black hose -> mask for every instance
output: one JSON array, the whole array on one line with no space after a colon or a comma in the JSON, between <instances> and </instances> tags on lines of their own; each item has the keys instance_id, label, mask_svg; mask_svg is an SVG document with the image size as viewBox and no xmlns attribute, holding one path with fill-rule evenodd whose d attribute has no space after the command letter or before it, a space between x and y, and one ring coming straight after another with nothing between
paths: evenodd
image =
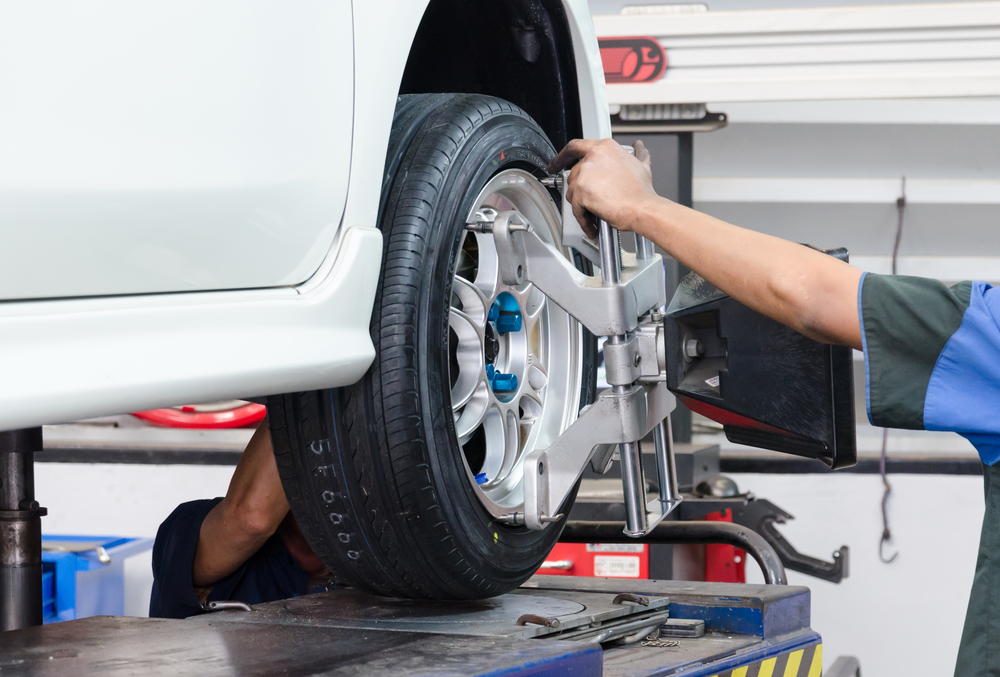
<instances>
[{"instance_id":1,"label":"black hose","mask_svg":"<svg viewBox=\"0 0 1000 677\"><path fill-rule=\"evenodd\" d=\"M638 539L624 535L625 522L568 520L559 541L570 543L646 543L669 544L700 544L725 543L742 549L752 556L760 567L766 583L774 585L786 585L787 581L784 566L776 552L762 536L743 526L725 522L693 521L680 521L662 522L654 528L650 534Z\"/></svg>"}]
</instances>

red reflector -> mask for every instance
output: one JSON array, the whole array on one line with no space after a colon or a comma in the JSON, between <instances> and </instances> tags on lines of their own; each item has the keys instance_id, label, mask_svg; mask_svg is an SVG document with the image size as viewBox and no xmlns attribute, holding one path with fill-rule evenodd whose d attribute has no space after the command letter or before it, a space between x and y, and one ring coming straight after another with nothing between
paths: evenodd
<instances>
[{"instance_id":1,"label":"red reflector","mask_svg":"<svg viewBox=\"0 0 1000 677\"><path fill-rule=\"evenodd\" d=\"M792 435L792 433L726 410L716 406L678 394L677 399L683 403L690 410L717 422L723 425L731 425L768 432Z\"/></svg>"}]
</instances>

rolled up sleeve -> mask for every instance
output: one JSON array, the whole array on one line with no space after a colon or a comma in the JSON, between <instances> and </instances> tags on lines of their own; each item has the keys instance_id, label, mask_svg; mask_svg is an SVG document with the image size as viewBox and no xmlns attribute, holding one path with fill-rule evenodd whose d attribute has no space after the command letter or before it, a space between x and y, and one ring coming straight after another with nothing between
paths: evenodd
<instances>
[{"instance_id":1,"label":"rolled up sleeve","mask_svg":"<svg viewBox=\"0 0 1000 677\"><path fill-rule=\"evenodd\" d=\"M858 303L866 370L866 401L870 423L883 427L954 431L968 438L976 447L985 463L991 464L1000 458L1000 324L1000 299L987 283L966 281L949 287L937 280L905 276L889 276L866 273L859 284Z\"/></svg>"}]
</instances>

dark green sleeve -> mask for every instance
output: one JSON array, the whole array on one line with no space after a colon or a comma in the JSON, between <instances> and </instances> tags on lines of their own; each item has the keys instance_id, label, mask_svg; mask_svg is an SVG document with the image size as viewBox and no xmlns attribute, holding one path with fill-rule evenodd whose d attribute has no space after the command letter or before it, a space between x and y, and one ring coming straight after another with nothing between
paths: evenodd
<instances>
[{"instance_id":1,"label":"dark green sleeve","mask_svg":"<svg viewBox=\"0 0 1000 677\"><path fill-rule=\"evenodd\" d=\"M863 276L859 293L859 309L866 368L866 391L869 420L875 426L915 429L924 429L923 413L927 387L939 356L950 338L958 329L970 301L971 282L963 282L949 288L939 281L921 277L879 275L868 273Z\"/></svg>"}]
</instances>

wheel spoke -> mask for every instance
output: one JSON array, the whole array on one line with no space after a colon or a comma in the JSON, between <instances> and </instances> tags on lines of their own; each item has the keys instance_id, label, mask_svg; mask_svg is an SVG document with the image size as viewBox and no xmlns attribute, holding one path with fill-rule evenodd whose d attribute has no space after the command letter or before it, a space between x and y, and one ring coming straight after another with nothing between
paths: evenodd
<instances>
[{"instance_id":1,"label":"wheel spoke","mask_svg":"<svg viewBox=\"0 0 1000 677\"><path fill-rule=\"evenodd\" d=\"M503 467L502 472L505 474L509 473L519 456L521 439L520 422L516 411L509 409L505 412L505 426L506 430L504 452Z\"/></svg>"},{"instance_id":2,"label":"wheel spoke","mask_svg":"<svg viewBox=\"0 0 1000 677\"><path fill-rule=\"evenodd\" d=\"M477 233L476 235L479 251L479 259L476 277L474 284L487 298L492 299L499 293L501 284L500 275L499 261L494 240L491 235L482 235Z\"/></svg>"},{"instance_id":3,"label":"wheel spoke","mask_svg":"<svg viewBox=\"0 0 1000 677\"><path fill-rule=\"evenodd\" d=\"M451 307L449 318L449 324L452 334L451 341L457 340L457 345L450 346L454 362L451 366L452 371L457 368L457 373L451 374L453 385L451 391L453 412L466 404L473 395L479 383L485 378L484 339L483 331L472 318L460 310Z\"/></svg>"},{"instance_id":4,"label":"wheel spoke","mask_svg":"<svg viewBox=\"0 0 1000 677\"><path fill-rule=\"evenodd\" d=\"M544 314L548 305L547 297L535 287L529 285L522 295L524 326L528 339L528 347L531 354L531 362L541 366L547 358L546 349L544 338L545 332L545 323ZM538 390L544 386L531 386ZM544 380L547 382L547 372Z\"/></svg>"},{"instance_id":5,"label":"wheel spoke","mask_svg":"<svg viewBox=\"0 0 1000 677\"><path fill-rule=\"evenodd\" d=\"M537 288L530 284L524 295L524 314L527 326L532 326L540 320L547 304L547 297Z\"/></svg>"},{"instance_id":6,"label":"wheel spoke","mask_svg":"<svg viewBox=\"0 0 1000 677\"><path fill-rule=\"evenodd\" d=\"M454 410L454 414L456 418L456 431L460 444L464 445L480 425L482 425L489 409L490 400L489 393L489 388L484 378L476 387L461 412Z\"/></svg>"},{"instance_id":7,"label":"wheel spoke","mask_svg":"<svg viewBox=\"0 0 1000 677\"><path fill-rule=\"evenodd\" d=\"M506 477L517 460L520 449L520 425L516 412L509 406L496 405L491 407L484 422L487 439L487 446L484 470L490 482Z\"/></svg>"},{"instance_id":8,"label":"wheel spoke","mask_svg":"<svg viewBox=\"0 0 1000 677\"><path fill-rule=\"evenodd\" d=\"M485 327L490 301L478 287L461 277L456 276L453 285L453 294L461 305L458 309L472 320L475 325L480 328ZM453 299L453 308L457 307Z\"/></svg>"},{"instance_id":9,"label":"wheel spoke","mask_svg":"<svg viewBox=\"0 0 1000 677\"><path fill-rule=\"evenodd\" d=\"M506 443L507 443L507 432L505 421L504 410L494 402L489 408L483 422L486 439L486 453L482 471L486 474L487 482L493 482L502 477Z\"/></svg>"},{"instance_id":10,"label":"wheel spoke","mask_svg":"<svg viewBox=\"0 0 1000 677\"><path fill-rule=\"evenodd\" d=\"M533 423L542 415L543 405L541 398L535 393L529 390L522 397L519 403L519 408L520 420L522 424L529 425Z\"/></svg>"},{"instance_id":11,"label":"wheel spoke","mask_svg":"<svg viewBox=\"0 0 1000 677\"><path fill-rule=\"evenodd\" d=\"M539 362L535 362L528 368L528 380L530 387L536 394L544 388L548 382L548 376L547 371Z\"/></svg>"}]
</instances>

